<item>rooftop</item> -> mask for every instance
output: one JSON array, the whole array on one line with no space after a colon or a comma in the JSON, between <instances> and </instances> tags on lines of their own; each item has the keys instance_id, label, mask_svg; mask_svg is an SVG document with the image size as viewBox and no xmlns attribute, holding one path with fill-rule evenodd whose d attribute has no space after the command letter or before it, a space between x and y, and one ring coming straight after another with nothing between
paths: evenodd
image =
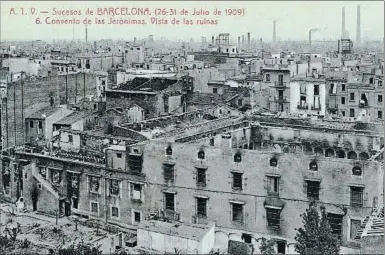
<instances>
[{"instance_id":1,"label":"rooftop","mask_svg":"<svg viewBox=\"0 0 385 255\"><path fill-rule=\"evenodd\" d=\"M75 111L59 120L53 124L62 125L70 125L77 122L77 121L81 120L85 117L90 115L93 113L81 111Z\"/></svg>"},{"instance_id":2,"label":"rooftop","mask_svg":"<svg viewBox=\"0 0 385 255\"><path fill-rule=\"evenodd\" d=\"M37 111L26 117L26 118L33 119L44 119L52 115L63 108L59 107L56 107L48 106Z\"/></svg>"},{"instance_id":3,"label":"rooftop","mask_svg":"<svg viewBox=\"0 0 385 255\"><path fill-rule=\"evenodd\" d=\"M142 222L137 229L141 229L147 231L155 232L168 235L176 236L188 239L196 240L197 241L201 241L204 236L212 225L213 223L206 226L193 225L189 225L185 223L171 223L160 221L151 220L147 222Z\"/></svg>"}]
</instances>

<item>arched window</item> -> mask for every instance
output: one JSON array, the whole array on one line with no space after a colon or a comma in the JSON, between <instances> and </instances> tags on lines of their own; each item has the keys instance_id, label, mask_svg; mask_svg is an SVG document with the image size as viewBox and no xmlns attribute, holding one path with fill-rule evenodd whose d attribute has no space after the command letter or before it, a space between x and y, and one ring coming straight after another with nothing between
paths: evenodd
<instances>
[{"instance_id":1,"label":"arched window","mask_svg":"<svg viewBox=\"0 0 385 255\"><path fill-rule=\"evenodd\" d=\"M357 159L357 153L353 151L348 152L348 156L347 154L348 159Z\"/></svg>"},{"instance_id":2,"label":"arched window","mask_svg":"<svg viewBox=\"0 0 385 255\"><path fill-rule=\"evenodd\" d=\"M172 151L173 153L171 146L168 146L166 150L166 155L172 155Z\"/></svg>"},{"instance_id":3,"label":"arched window","mask_svg":"<svg viewBox=\"0 0 385 255\"><path fill-rule=\"evenodd\" d=\"M340 158L345 158L345 152L342 150L340 150L336 152L337 157Z\"/></svg>"},{"instance_id":4,"label":"arched window","mask_svg":"<svg viewBox=\"0 0 385 255\"><path fill-rule=\"evenodd\" d=\"M275 167L277 167L277 164L278 162L276 158L272 158L271 160L270 158L270 166Z\"/></svg>"},{"instance_id":5,"label":"arched window","mask_svg":"<svg viewBox=\"0 0 385 255\"><path fill-rule=\"evenodd\" d=\"M365 152L363 152L359 154L359 159L362 160L368 160L369 158L369 154Z\"/></svg>"},{"instance_id":6,"label":"arched window","mask_svg":"<svg viewBox=\"0 0 385 255\"><path fill-rule=\"evenodd\" d=\"M198 158L201 159L205 159L205 155L204 151L199 151L198 154Z\"/></svg>"},{"instance_id":7,"label":"arched window","mask_svg":"<svg viewBox=\"0 0 385 255\"><path fill-rule=\"evenodd\" d=\"M314 153L317 155L323 156L324 154L323 149L318 147L314 149Z\"/></svg>"},{"instance_id":8,"label":"arched window","mask_svg":"<svg viewBox=\"0 0 385 255\"><path fill-rule=\"evenodd\" d=\"M242 160L241 154L240 153L236 153L234 156L234 162L241 162Z\"/></svg>"},{"instance_id":9,"label":"arched window","mask_svg":"<svg viewBox=\"0 0 385 255\"><path fill-rule=\"evenodd\" d=\"M352 174L356 176L360 176L362 175L362 171L361 167L357 166L354 166L352 169Z\"/></svg>"},{"instance_id":10,"label":"arched window","mask_svg":"<svg viewBox=\"0 0 385 255\"><path fill-rule=\"evenodd\" d=\"M312 161L309 165L309 170L316 171L318 171L318 164L314 161Z\"/></svg>"},{"instance_id":11,"label":"arched window","mask_svg":"<svg viewBox=\"0 0 385 255\"><path fill-rule=\"evenodd\" d=\"M334 150L333 150L330 148L326 150L325 153L325 157L333 157L334 155Z\"/></svg>"}]
</instances>

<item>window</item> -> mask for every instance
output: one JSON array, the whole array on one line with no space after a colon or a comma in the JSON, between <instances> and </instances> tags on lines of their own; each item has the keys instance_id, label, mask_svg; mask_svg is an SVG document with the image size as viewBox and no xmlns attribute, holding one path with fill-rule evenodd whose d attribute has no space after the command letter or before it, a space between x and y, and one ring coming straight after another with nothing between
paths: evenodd
<instances>
[{"instance_id":1,"label":"window","mask_svg":"<svg viewBox=\"0 0 385 255\"><path fill-rule=\"evenodd\" d=\"M318 96L319 94L319 85L314 85L314 96Z\"/></svg>"},{"instance_id":2,"label":"window","mask_svg":"<svg viewBox=\"0 0 385 255\"><path fill-rule=\"evenodd\" d=\"M248 234L242 234L242 240L246 243L251 243L252 239L252 236Z\"/></svg>"},{"instance_id":3,"label":"window","mask_svg":"<svg viewBox=\"0 0 385 255\"><path fill-rule=\"evenodd\" d=\"M171 193L164 193L164 206L165 210L175 211L175 194Z\"/></svg>"},{"instance_id":4,"label":"window","mask_svg":"<svg viewBox=\"0 0 385 255\"><path fill-rule=\"evenodd\" d=\"M117 207L112 206L111 209L111 216L114 217L118 218L119 216L119 208Z\"/></svg>"},{"instance_id":5,"label":"window","mask_svg":"<svg viewBox=\"0 0 385 255\"><path fill-rule=\"evenodd\" d=\"M141 213L139 212L134 212L134 222L136 223L140 223L141 221Z\"/></svg>"},{"instance_id":6,"label":"window","mask_svg":"<svg viewBox=\"0 0 385 255\"><path fill-rule=\"evenodd\" d=\"M55 184L59 185L61 182L61 171L56 169L51 170L52 172L52 177L51 181L54 185Z\"/></svg>"},{"instance_id":7,"label":"window","mask_svg":"<svg viewBox=\"0 0 385 255\"><path fill-rule=\"evenodd\" d=\"M197 168L197 185L200 186L205 186L206 184L206 169L202 168Z\"/></svg>"},{"instance_id":8,"label":"window","mask_svg":"<svg viewBox=\"0 0 385 255\"><path fill-rule=\"evenodd\" d=\"M380 119L384 118L383 117L382 111L378 111L378 118Z\"/></svg>"},{"instance_id":9,"label":"window","mask_svg":"<svg viewBox=\"0 0 385 255\"><path fill-rule=\"evenodd\" d=\"M169 164L165 163L163 166L164 174L164 178L165 182L174 182L174 166L173 164Z\"/></svg>"},{"instance_id":10,"label":"window","mask_svg":"<svg viewBox=\"0 0 385 255\"><path fill-rule=\"evenodd\" d=\"M29 127L32 128L34 127L33 121L30 121L29 123Z\"/></svg>"},{"instance_id":11,"label":"window","mask_svg":"<svg viewBox=\"0 0 385 255\"><path fill-rule=\"evenodd\" d=\"M91 212L94 213L98 213L99 209L98 211L98 203L96 202L90 202L91 206Z\"/></svg>"},{"instance_id":12,"label":"window","mask_svg":"<svg viewBox=\"0 0 385 255\"><path fill-rule=\"evenodd\" d=\"M342 116L345 117L346 116L346 112L345 111L341 111Z\"/></svg>"},{"instance_id":13,"label":"window","mask_svg":"<svg viewBox=\"0 0 385 255\"><path fill-rule=\"evenodd\" d=\"M344 105L345 105L345 97L341 97L341 104Z\"/></svg>"},{"instance_id":14,"label":"window","mask_svg":"<svg viewBox=\"0 0 385 255\"><path fill-rule=\"evenodd\" d=\"M267 191L268 195L278 195L279 193L279 177L268 176L267 179Z\"/></svg>"},{"instance_id":15,"label":"window","mask_svg":"<svg viewBox=\"0 0 385 255\"><path fill-rule=\"evenodd\" d=\"M42 121L39 121L38 123L39 129L42 129L43 128Z\"/></svg>"},{"instance_id":16,"label":"window","mask_svg":"<svg viewBox=\"0 0 385 255\"><path fill-rule=\"evenodd\" d=\"M242 161L242 158L240 153L236 153L234 156L234 162L237 162L238 163Z\"/></svg>"},{"instance_id":17,"label":"window","mask_svg":"<svg viewBox=\"0 0 385 255\"><path fill-rule=\"evenodd\" d=\"M218 93L218 89L217 88L213 88L213 93Z\"/></svg>"},{"instance_id":18,"label":"window","mask_svg":"<svg viewBox=\"0 0 385 255\"><path fill-rule=\"evenodd\" d=\"M69 143L73 143L73 136L72 135L68 135L68 141Z\"/></svg>"},{"instance_id":19,"label":"window","mask_svg":"<svg viewBox=\"0 0 385 255\"><path fill-rule=\"evenodd\" d=\"M97 107L97 105L95 104L93 104L93 109L96 109Z\"/></svg>"},{"instance_id":20,"label":"window","mask_svg":"<svg viewBox=\"0 0 385 255\"><path fill-rule=\"evenodd\" d=\"M206 198L198 197L196 199L196 215L199 217L203 217L203 218L207 217L207 200Z\"/></svg>"},{"instance_id":21,"label":"window","mask_svg":"<svg viewBox=\"0 0 385 255\"><path fill-rule=\"evenodd\" d=\"M382 103L383 101L383 96L382 95L378 95L378 103Z\"/></svg>"},{"instance_id":22,"label":"window","mask_svg":"<svg viewBox=\"0 0 385 255\"><path fill-rule=\"evenodd\" d=\"M382 81L379 80L378 82L378 86L382 86Z\"/></svg>"},{"instance_id":23,"label":"window","mask_svg":"<svg viewBox=\"0 0 385 255\"><path fill-rule=\"evenodd\" d=\"M265 79L268 83L270 80L270 74L266 74Z\"/></svg>"},{"instance_id":24,"label":"window","mask_svg":"<svg viewBox=\"0 0 385 255\"><path fill-rule=\"evenodd\" d=\"M120 194L120 181L118 180L110 179L109 182L109 192L110 196L119 196Z\"/></svg>"},{"instance_id":25,"label":"window","mask_svg":"<svg viewBox=\"0 0 385 255\"><path fill-rule=\"evenodd\" d=\"M131 190L130 195L131 199L136 200L141 200L141 192L142 188L140 184L136 184L132 183L130 185L130 192Z\"/></svg>"},{"instance_id":26,"label":"window","mask_svg":"<svg viewBox=\"0 0 385 255\"><path fill-rule=\"evenodd\" d=\"M117 158L122 158L122 153L117 153Z\"/></svg>"},{"instance_id":27,"label":"window","mask_svg":"<svg viewBox=\"0 0 385 255\"><path fill-rule=\"evenodd\" d=\"M369 78L369 84L373 84L374 83L374 79L372 78L373 77Z\"/></svg>"},{"instance_id":28,"label":"window","mask_svg":"<svg viewBox=\"0 0 385 255\"><path fill-rule=\"evenodd\" d=\"M350 109L350 117L355 117L355 113L354 109Z\"/></svg>"},{"instance_id":29,"label":"window","mask_svg":"<svg viewBox=\"0 0 385 255\"><path fill-rule=\"evenodd\" d=\"M99 177L89 176L89 191L93 193L99 193L100 181Z\"/></svg>"},{"instance_id":30,"label":"window","mask_svg":"<svg viewBox=\"0 0 385 255\"><path fill-rule=\"evenodd\" d=\"M41 190L42 190L42 184L40 183L38 183L38 189Z\"/></svg>"},{"instance_id":31,"label":"window","mask_svg":"<svg viewBox=\"0 0 385 255\"><path fill-rule=\"evenodd\" d=\"M350 201L351 206L362 207L363 205L363 192L364 188L362 187L351 186L350 188L351 194L351 203Z\"/></svg>"},{"instance_id":32,"label":"window","mask_svg":"<svg viewBox=\"0 0 385 255\"><path fill-rule=\"evenodd\" d=\"M310 200L319 200L319 199L320 181L306 181L307 187L307 198Z\"/></svg>"},{"instance_id":33,"label":"window","mask_svg":"<svg viewBox=\"0 0 385 255\"><path fill-rule=\"evenodd\" d=\"M341 84L341 91L343 91L344 92L346 88L345 85L346 84Z\"/></svg>"},{"instance_id":34,"label":"window","mask_svg":"<svg viewBox=\"0 0 385 255\"><path fill-rule=\"evenodd\" d=\"M268 227L272 229L273 230L279 230L280 228L280 209L266 208L266 215Z\"/></svg>"},{"instance_id":35,"label":"window","mask_svg":"<svg viewBox=\"0 0 385 255\"><path fill-rule=\"evenodd\" d=\"M275 167L277 167L277 164L278 162L276 158L272 158L271 160L270 158L270 166Z\"/></svg>"},{"instance_id":36,"label":"window","mask_svg":"<svg viewBox=\"0 0 385 255\"><path fill-rule=\"evenodd\" d=\"M355 101L355 93L350 93L350 99L348 100L352 101Z\"/></svg>"},{"instance_id":37,"label":"window","mask_svg":"<svg viewBox=\"0 0 385 255\"><path fill-rule=\"evenodd\" d=\"M309 165L309 170L316 171L318 171L318 164L314 161L312 161Z\"/></svg>"},{"instance_id":38,"label":"window","mask_svg":"<svg viewBox=\"0 0 385 255\"><path fill-rule=\"evenodd\" d=\"M343 215L328 213L327 215L329 223L332 229L332 233L338 236L339 239L343 238L342 237L342 223Z\"/></svg>"},{"instance_id":39,"label":"window","mask_svg":"<svg viewBox=\"0 0 385 255\"><path fill-rule=\"evenodd\" d=\"M166 155L172 155L172 151L173 152L171 147L169 147L171 146L167 147L166 151Z\"/></svg>"},{"instance_id":40,"label":"window","mask_svg":"<svg viewBox=\"0 0 385 255\"><path fill-rule=\"evenodd\" d=\"M198 158L201 159L205 159L205 155L204 151L199 151L198 154Z\"/></svg>"},{"instance_id":41,"label":"window","mask_svg":"<svg viewBox=\"0 0 385 255\"><path fill-rule=\"evenodd\" d=\"M329 93L331 94L335 94L335 89L334 91L335 87L334 84L330 84L330 89Z\"/></svg>"},{"instance_id":42,"label":"window","mask_svg":"<svg viewBox=\"0 0 385 255\"><path fill-rule=\"evenodd\" d=\"M360 176L362 175L362 171L361 167L357 166L354 166L352 169L352 174L356 176Z\"/></svg>"},{"instance_id":43,"label":"window","mask_svg":"<svg viewBox=\"0 0 385 255\"><path fill-rule=\"evenodd\" d=\"M232 189L237 190L242 190L243 186L242 183L243 185L243 179L242 181L243 174L241 173L232 173Z\"/></svg>"},{"instance_id":44,"label":"window","mask_svg":"<svg viewBox=\"0 0 385 255\"><path fill-rule=\"evenodd\" d=\"M277 250L278 254L285 254L286 252L286 242L284 241L277 241Z\"/></svg>"},{"instance_id":45,"label":"window","mask_svg":"<svg viewBox=\"0 0 385 255\"><path fill-rule=\"evenodd\" d=\"M241 106L243 101L242 99L238 99L238 106Z\"/></svg>"},{"instance_id":46,"label":"window","mask_svg":"<svg viewBox=\"0 0 385 255\"><path fill-rule=\"evenodd\" d=\"M214 138L210 138L210 146L214 146Z\"/></svg>"},{"instance_id":47,"label":"window","mask_svg":"<svg viewBox=\"0 0 385 255\"><path fill-rule=\"evenodd\" d=\"M350 239L354 239L356 237L358 230L360 230L361 225L361 221L359 220L357 220L351 219L350 224Z\"/></svg>"},{"instance_id":48,"label":"window","mask_svg":"<svg viewBox=\"0 0 385 255\"><path fill-rule=\"evenodd\" d=\"M232 221L234 222L243 223L243 204L237 203L233 203L231 204L232 208Z\"/></svg>"}]
</instances>

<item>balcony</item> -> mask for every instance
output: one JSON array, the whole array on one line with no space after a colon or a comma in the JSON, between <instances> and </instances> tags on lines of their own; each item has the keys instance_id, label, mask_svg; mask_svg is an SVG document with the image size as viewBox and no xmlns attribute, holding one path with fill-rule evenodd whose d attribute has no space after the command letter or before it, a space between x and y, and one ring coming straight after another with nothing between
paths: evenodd
<instances>
[{"instance_id":1,"label":"balcony","mask_svg":"<svg viewBox=\"0 0 385 255\"><path fill-rule=\"evenodd\" d=\"M282 82L276 81L274 83L274 87L279 88L288 88L286 86L286 82Z\"/></svg>"},{"instance_id":2,"label":"balcony","mask_svg":"<svg viewBox=\"0 0 385 255\"><path fill-rule=\"evenodd\" d=\"M285 96L280 96L276 97L275 95L274 100L276 102L288 102L287 99L287 97Z\"/></svg>"},{"instance_id":3,"label":"balcony","mask_svg":"<svg viewBox=\"0 0 385 255\"><path fill-rule=\"evenodd\" d=\"M317 110L317 111L321 110L321 105L317 106L313 106L315 105L311 106L311 110Z\"/></svg>"},{"instance_id":4,"label":"balcony","mask_svg":"<svg viewBox=\"0 0 385 255\"><path fill-rule=\"evenodd\" d=\"M298 104L297 107L298 109L303 110L307 110L308 109L308 105L306 104Z\"/></svg>"},{"instance_id":5,"label":"balcony","mask_svg":"<svg viewBox=\"0 0 385 255\"><path fill-rule=\"evenodd\" d=\"M369 107L368 103L363 100L360 100L359 105L358 104L359 108L365 108Z\"/></svg>"}]
</instances>

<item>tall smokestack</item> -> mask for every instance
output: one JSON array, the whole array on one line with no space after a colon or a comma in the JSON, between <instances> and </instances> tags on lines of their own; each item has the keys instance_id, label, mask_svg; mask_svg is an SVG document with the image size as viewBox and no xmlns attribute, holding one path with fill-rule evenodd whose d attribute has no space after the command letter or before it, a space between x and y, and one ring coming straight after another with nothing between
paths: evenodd
<instances>
[{"instance_id":1,"label":"tall smokestack","mask_svg":"<svg viewBox=\"0 0 385 255\"><path fill-rule=\"evenodd\" d=\"M250 44L251 46L250 42L251 44L250 32L248 32L247 35L247 50L250 51Z\"/></svg>"},{"instance_id":2,"label":"tall smokestack","mask_svg":"<svg viewBox=\"0 0 385 255\"><path fill-rule=\"evenodd\" d=\"M345 39L345 7L342 7L342 26L341 35L341 39Z\"/></svg>"},{"instance_id":3,"label":"tall smokestack","mask_svg":"<svg viewBox=\"0 0 385 255\"><path fill-rule=\"evenodd\" d=\"M241 38L242 37L238 36L238 50L240 50L241 46Z\"/></svg>"},{"instance_id":4,"label":"tall smokestack","mask_svg":"<svg viewBox=\"0 0 385 255\"><path fill-rule=\"evenodd\" d=\"M215 39L213 35L212 37L212 46L216 45L215 44Z\"/></svg>"},{"instance_id":5,"label":"tall smokestack","mask_svg":"<svg viewBox=\"0 0 385 255\"><path fill-rule=\"evenodd\" d=\"M246 48L245 47L245 37L246 36L242 35L242 49Z\"/></svg>"},{"instance_id":6,"label":"tall smokestack","mask_svg":"<svg viewBox=\"0 0 385 255\"><path fill-rule=\"evenodd\" d=\"M357 22L356 39L356 43L357 45L360 44L361 40L361 30L360 15L360 5L357 5Z\"/></svg>"},{"instance_id":7,"label":"tall smokestack","mask_svg":"<svg viewBox=\"0 0 385 255\"><path fill-rule=\"evenodd\" d=\"M85 33L85 38L87 44L88 41L88 33L87 26L86 24Z\"/></svg>"},{"instance_id":8,"label":"tall smokestack","mask_svg":"<svg viewBox=\"0 0 385 255\"><path fill-rule=\"evenodd\" d=\"M273 24L273 42L276 42L276 22L274 19Z\"/></svg>"}]
</instances>

